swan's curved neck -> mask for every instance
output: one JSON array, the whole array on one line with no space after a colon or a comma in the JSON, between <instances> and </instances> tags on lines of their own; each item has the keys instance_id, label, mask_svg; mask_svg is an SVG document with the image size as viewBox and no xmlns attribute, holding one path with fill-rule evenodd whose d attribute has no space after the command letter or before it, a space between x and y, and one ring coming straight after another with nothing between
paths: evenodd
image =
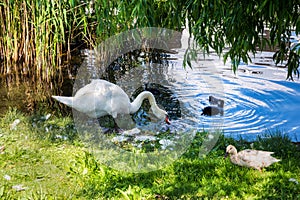
<instances>
[{"instance_id":1,"label":"swan's curved neck","mask_svg":"<svg viewBox=\"0 0 300 200\"><path fill-rule=\"evenodd\" d=\"M144 99L148 99L151 106L152 107L158 108L157 104L156 103L155 99L152 93L147 91L143 91L143 92L139 94L136 98L131 104L130 109L130 113L132 114L138 111L141 106Z\"/></svg>"}]
</instances>

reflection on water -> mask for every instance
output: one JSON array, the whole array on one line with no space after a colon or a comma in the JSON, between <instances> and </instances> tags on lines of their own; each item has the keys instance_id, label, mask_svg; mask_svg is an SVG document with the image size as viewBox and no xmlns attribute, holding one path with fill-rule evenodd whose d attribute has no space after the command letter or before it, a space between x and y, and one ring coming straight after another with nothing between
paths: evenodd
<instances>
[{"instance_id":1,"label":"reflection on water","mask_svg":"<svg viewBox=\"0 0 300 200\"><path fill-rule=\"evenodd\" d=\"M168 111L172 119L172 124L168 126L171 132L197 129L201 130L205 127L209 128L214 121L217 125L222 121L222 117L218 116L208 121L204 122L200 116L202 112L201 99L196 96L199 94L203 94L202 98L206 97L208 102L208 96L212 94L215 96L220 96L220 90L224 90L215 78L210 77L210 81L203 75L203 71L187 69L185 71L182 67L182 59L180 60L180 54L183 56L184 52L182 52L176 55L177 60L167 62L163 64L149 63L145 63L138 67L130 70L120 78L117 82L129 96L135 96L137 92L141 88L148 84L160 85L161 87L157 86L158 93L162 94L163 98L157 98L157 102ZM171 103L163 100L170 95ZM213 84L215 80L217 85L207 85L209 82ZM180 113L175 110L180 108ZM174 110L173 106L178 106ZM141 109L138 113L143 112Z\"/></svg>"},{"instance_id":2,"label":"reflection on water","mask_svg":"<svg viewBox=\"0 0 300 200\"><path fill-rule=\"evenodd\" d=\"M226 122L225 133L236 136L243 135L247 138L252 139L254 135L263 133L269 130L277 130L284 131L293 141L300 141L300 126L297 114L300 110L300 84L298 79L294 82L285 80L286 74L286 70L269 66L257 66L255 63L247 66L245 65L240 67L241 69L238 73L237 78L230 78L229 73L223 75L224 84L226 92L226 115L225 120ZM249 71L259 71L262 73L249 73Z\"/></svg>"},{"instance_id":3,"label":"reflection on water","mask_svg":"<svg viewBox=\"0 0 300 200\"><path fill-rule=\"evenodd\" d=\"M116 82L132 99L149 84L157 84L157 87L152 85L152 92L155 93L154 89L165 94L169 91L170 103L161 99L156 100L170 112L177 109L178 113L172 117L172 124L169 128L171 132L178 129L182 130L194 128L200 130L211 128L212 124L221 125L225 135L237 137L241 136L247 139L254 139L256 135L262 134L270 130L282 130L294 141L300 141L300 126L299 122L300 102L300 81L296 78L294 82L286 80L286 69L275 67L271 58L273 53L264 52L257 55L249 65L241 64L236 75L231 70L230 63L223 64L222 60L216 55L201 57L193 65L193 69L183 69L182 65L184 54L184 50L176 49L178 53L173 55L169 61L160 64L143 62L140 66L129 69L117 77ZM53 110L54 102L49 99L53 93L71 97L73 81L68 79L58 82L44 84L27 81L19 82L15 80L1 79L0 99L2 103L0 109L2 114L10 107L16 107L20 110L39 110L42 105ZM208 99L211 95L224 100L224 116L201 116L202 109L210 104ZM94 53L85 50L86 62L83 64L90 65L92 71L95 60ZM135 118L143 118L143 108ZM56 106L63 106L55 102ZM60 108L60 112L66 109ZM137 126L143 126L142 122Z\"/></svg>"},{"instance_id":4,"label":"reflection on water","mask_svg":"<svg viewBox=\"0 0 300 200\"><path fill-rule=\"evenodd\" d=\"M26 113L32 113L40 111L51 112L55 111L54 107L61 109L62 112L71 110L60 104L52 100L51 95L56 94L60 94L68 96L72 95L72 89L73 83L72 79L67 78L54 80L51 82L44 82L30 79L26 78L18 79L15 75L0 77L0 115L5 114L9 108L15 108Z\"/></svg>"},{"instance_id":5,"label":"reflection on water","mask_svg":"<svg viewBox=\"0 0 300 200\"><path fill-rule=\"evenodd\" d=\"M200 130L209 128L213 122L222 118L223 122L223 128L225 135L238 138L240 136L252 140L257 136L268 132L280 130L287 134L294 141L300 141L300 125L297 115L300 110L300 83L298 79L294 82L285 80L286 74L286 68L278 68L271 64L269 59L272 54L266 52L256 56L253 61L259 61L259 64L255 63L247 65L241 65L236 75L230 70L230 63L223 64L217 56L212 54L210 57L200 58L196 65L195 63L192 69L183 69L181 63L183 55L179 50L179 54L175 55L178 60L170 62L166 65L150 63L128 71L117 82L129 95L133 94L136 88L140 88L142 84L154 82L161 84L169 89L180 103L182 117L176 120L172 123L173 129L188 124ZM224 112L224 116L201 116L201 110L206 106L210 105L209 100L210 94L225 100ZM220 80L223 85L214 85L216 80ZM216 67L217 71L212 72L209 67ZM224 90L224 95L219 91L217 90ZM268 60L268 64L263 62Z\"/></svg>"}]
</instances>

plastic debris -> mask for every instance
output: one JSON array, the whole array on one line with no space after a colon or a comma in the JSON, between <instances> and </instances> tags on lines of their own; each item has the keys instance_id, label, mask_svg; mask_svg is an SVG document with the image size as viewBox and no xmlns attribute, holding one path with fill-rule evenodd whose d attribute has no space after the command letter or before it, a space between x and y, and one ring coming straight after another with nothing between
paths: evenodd
<instances>
[{"instance_id":1,"label":"plastic debris","mask_svg":"<svg viewBox=\"0 0 300 200\"><path fill-rule=\"evenodd\" d=\"M45 121L49 119L51 116L50 112L49 114L46 115L41 117L41 120Z\"/></svg>"},{"instance_id":2,"label":"plastic debris","mask_svg":"<svg viewBox=\"0 0 300 200\"><path fill-rule=\"evenodd\" d=\"M0 152L1 154L4 153L5 147L3 144L1 147L0 145Z\"/></svg>"},{"instance_id":3,"label":"plastic debris","mask_svg":"<svg viewBox=\"0 0 300 200\"><path fill-rule=\"evenodd\" d=\"M121 135L119 136L115 136L117 137L112 138L112 142L118 142L116 143L124 142L128 140L128 137Z\"/></svg>"},{"instance_id":4,"label":"plastic debris","mask_svg":"<svg viewBox=\"0 0 300 200\"><path fill-rule=\"evenodd\" d=\"M291 182L295 182L293 183L299 184L299 182L294 178L290 178L289 181Z\"/></svg>"},{"instance_id":5,"label":"plastic debris","mask_svg":"<svg viewBox=\"0 0 300 200\"><path fill-rule=\"evenodd\" d=\"M161 149L164 150L168 147L173 145L174 144L173 141L167 139L163 139L158 142L161 144Z\"/></svg>"},{"instance_id":6,"label":"plastic debris","mask_svg":"<svg viewBox=\"0 0 300 200\"><path fill-rule=\"evenodd\" d=\"M124 131L122 134L122 135L129 136L133 136L139 134L141 132L140 129L136 128L132 128L134 129Z\"/></svg>"},{"instance_id":7,"label":"plastic debris","mask_svg":"<svg viewBox=\"0 0 300 200\"><path fill-rule=\"evenodd\" d=\"M12 189L15 189L17 191L22 191L27 189L27 187L23 187L23 185L21 184L17 185L12 186Z\"/></svg>"},{"instance_id":8,"label":"plastic debris","mask_svg":"<svg viewBox=\"0 0 300 200\"><path fill-rule=\"evenodd\" d=\"M6 174L6 175L3 176L4 179L8 181L12 180L11 179L11 176L10 176Z\"/></svg>"},{"instance_id":9,"label":"plastic debris","mask_svg":"<svg viewBox=\"0 0 300 200\"><path fill-rule=\"evenodd\" d=\"M138 136L133 140L138 141L153 141L157 140L157 137L153 136L145 135L140 135Z\"/></svg>"},{"instance_id":10,"label":"plastic debris","mask_svg":"<svg viewBox=\"0 0 300 200\"><path fill-rule=\"evenodd\" d=\"M10 130L16 130L17 125L22 121L19 119L17 119L15 120L14 121L11 125L10 123Z\"/></svg>"}]
</instances>

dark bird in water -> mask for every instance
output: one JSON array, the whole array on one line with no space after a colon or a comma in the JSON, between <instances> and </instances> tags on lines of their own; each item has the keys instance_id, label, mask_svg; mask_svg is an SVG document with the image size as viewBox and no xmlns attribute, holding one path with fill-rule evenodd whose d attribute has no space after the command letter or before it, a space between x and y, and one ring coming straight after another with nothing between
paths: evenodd
<instances>
[{"instance_id":1,"label":"dark bird in water","mask_svg":"<svg viewBox=\"0 0 300 200\"><path fill-rule=\"evenodd\" d=\"M217 115L219 114L223 116L224 112L224 100L216 98L217 97L209 96L209 101L211 105L212 103L212 105L204 107L202 110L202 114L200 115L211 116Z\"/></svg>"},{"instance_id":2,"label":"dark bird in water","mask_svg":"<svg viewBox=\"0 0 300 200\"><path fill-rule=\"evenodd\" d=\"M207 106L206 108L205 106L203 110L202 108L202 114L200 115L210 116L219 115L217 114L223 115L224 113L223 108L221 108L217 106Z\"/></svg>"},{"instance_id":3,"label":"dark bird in water","mask_svg":"<svg viewBox=\"0 0 300 200\"><path fill-rule=\"evenodd\" d=\"M225 107L224 106L224 100L220 99L217 98L213 96L209 96L209 100L210 104L215 105L216 105L221 108Z\"/></svg>"}]
</instances>

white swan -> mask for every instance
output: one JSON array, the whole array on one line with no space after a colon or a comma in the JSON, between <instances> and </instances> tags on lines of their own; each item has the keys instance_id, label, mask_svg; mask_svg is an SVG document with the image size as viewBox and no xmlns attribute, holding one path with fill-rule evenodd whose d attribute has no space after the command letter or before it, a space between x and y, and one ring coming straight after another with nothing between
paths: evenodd
<instances>
[{"instance_id":1,"label":"white swan","mask_svg":"<svg viewBox=\"0 0 300 200\"><path fill-rule=\"evenodd\" d=\"M118 114L132 114L138 111L144 99L148 99L150 103L153 114L159 119L164 119L167 124L171 124L170 123L167 112L164 110L160 109L157 105L153 94L147 91L144 91L137 96L135 100L131 103L129 98L125 92L118 86L114 84L104 80L96 79L89 84L78 90L74 97L52 96L56 100L81 112L86 114L90 117L95 118L101 117L107 115L111 115L115 119Z\"/></svg>"}]
</instances>

